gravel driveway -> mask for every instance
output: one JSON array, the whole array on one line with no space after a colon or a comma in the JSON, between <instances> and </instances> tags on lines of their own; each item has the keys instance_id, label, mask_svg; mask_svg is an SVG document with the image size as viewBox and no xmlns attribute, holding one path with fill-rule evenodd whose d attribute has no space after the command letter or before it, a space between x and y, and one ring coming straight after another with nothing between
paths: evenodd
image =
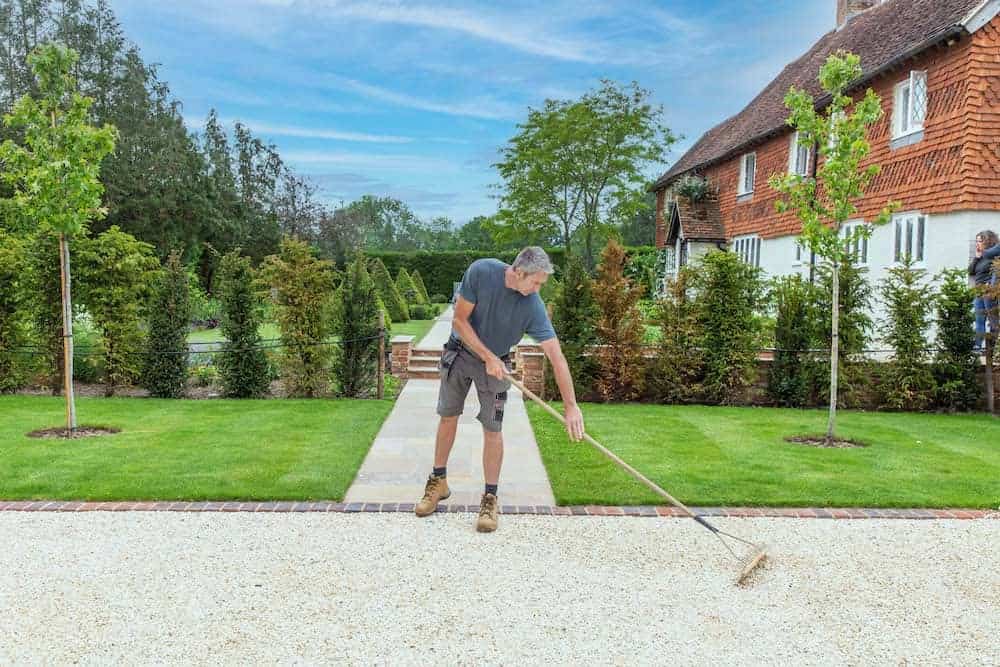
<instances>
[{"instance_id":1,"label":"gravel driveway","mask_svg":"<svg viewBox=\"0 0 1000 667\"><path fill-rule=\"evenodd\" d=\"M0 663L134 663L593 664L1000 664L1000 519L974 521L719 519L720 526L768 541L776 557L749 590L731 585L736 566L708 533L688 519L504 516L497 534L476 534L469 514L439 514L421 521L409 514L258 514L145 512L40 513L0 512Z\"/></svg>"}]
</instances>

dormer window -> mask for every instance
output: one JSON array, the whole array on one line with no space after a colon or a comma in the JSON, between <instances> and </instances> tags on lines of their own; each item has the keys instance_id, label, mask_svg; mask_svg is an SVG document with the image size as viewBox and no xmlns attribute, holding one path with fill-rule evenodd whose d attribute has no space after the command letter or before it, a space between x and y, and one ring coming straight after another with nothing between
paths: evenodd
<instances>
[{"instance_id":1,"label":"dormer window","mask_svg":"<svg viewBox=\"0 0 1000 667\"><path fill-rule=\"evenodd\" d=\"M912 71L908 79L897 84L894 91L893 126L893 140L922 131L926 114L927 102L927 74L923 71Z\"/></svg>"},{"instance_id":2,"label":"dormer window","mask_svg":"<svg viewBox=\"0 0 1000 667\"><path fill-rule=\"evenodd\" d=\"M740 196L754 193L755 172L756 166L756 153L749 153L742 156L741 163L738 194Z\"/></svg>"},{"instance_id":3,"label":"dormer window","mask_svg":"<svg viewBox=\"0 0 1000 667\"><path fill-rule=\"evenodd\" d=\"M810 156L811 150L809 144L799 144L799 132L794 132L791 137L789 153L789 174L796 174L803 177L808 176Z\"/></svg>"}]
</instances>

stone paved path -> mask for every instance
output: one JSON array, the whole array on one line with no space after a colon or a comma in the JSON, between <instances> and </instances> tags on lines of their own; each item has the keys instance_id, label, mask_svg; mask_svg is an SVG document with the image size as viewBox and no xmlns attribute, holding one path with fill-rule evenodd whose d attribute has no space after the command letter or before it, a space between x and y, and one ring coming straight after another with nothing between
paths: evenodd
<instances>
[{"instance_id":1,"label":"stone paved path","mask_svg":"<svg viewBox=\"0 0 1000 667\"><path fill-rule=\"evenodd\" d=\"M434 444L438 418L435 411L439 380L408 380L391 413L378 435L345 499L345 503L414 503L420 498L433 462ZM504 461L500 479L499 500L504 505L555 505L555 501L524 406L522 394L512 387L504 415ZM470 389L448 465L448 476L452 495L445 504L478 505L483 489L482 448L482 428L475 418L478 408L476 393ZM450 308L439 317L430 331L417 345L416 349L439 350L450 333L452 312Z\"/></svg>"}]
</instances>

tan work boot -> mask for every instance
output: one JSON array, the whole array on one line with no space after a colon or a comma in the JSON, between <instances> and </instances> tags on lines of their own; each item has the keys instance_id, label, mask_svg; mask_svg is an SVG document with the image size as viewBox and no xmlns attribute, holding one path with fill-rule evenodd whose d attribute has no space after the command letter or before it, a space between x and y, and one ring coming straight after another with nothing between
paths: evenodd
<instances>
[{"instance_id":1,"label":"tan work boot","mask_svg":"<svg viewBox=\"0 0 1000 667\"><path fill-rule=\"evenodd\" d=\"M498 508L497 497L493 494L485 492L482 498L476 526L478 532L492 532L496 530L498 523Z\"/></svg>"},{"instance_id":2,"label":"tan work boot","mask_svg":"<svg viewBox=\"0 0 1000 667\"><path fill-rule=\"evenodd\" d=\"M439 502L446 499L450 496L450 491L445 477L437 477L432 474L428 479L423 497L415 506L415 514L420 517L424 517L434 513Z\"/></svg>"}]
</instances>

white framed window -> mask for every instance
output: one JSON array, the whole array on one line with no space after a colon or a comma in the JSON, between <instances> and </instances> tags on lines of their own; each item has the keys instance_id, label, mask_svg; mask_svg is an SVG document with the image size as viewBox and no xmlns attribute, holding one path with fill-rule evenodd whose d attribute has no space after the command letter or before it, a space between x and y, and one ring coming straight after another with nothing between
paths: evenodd
<instances>
[{"instance_id":1,"label":"white framed window","mask_svg":"<svg viewBox=\"0 0 1000 667\"><path fill-rule=\"evenodd\" d=\"M909 256L915 262L925 262L925 257L927 216L916 212L895 215L893 219L893 261L899 263Z\"/></svg>"},{"instance_id":2,"label":"white framed window","mask_svg":"<svg viewBox=\"0 0 1000 667\"><path fill-rule=\"evenodd\" d=\"M753 194L754 188L756 165L756 153L749 153L742 156L740 164L740 176L738 188L738 195Z\"/></svg>"},{"instance_id":3,"label":"white framed window","mask_svg":"<svg viewBox=\"0 0 1000 667\"><path fill-rule=\"evenodd\" d=\"M794 257L793 266L797 267L802 265L811 263L811 252L807 242L802 237L796 237L794 245Z\"/></svg>"},{"instance_id":4,"label":"white framed window","mask_svg":"<svg viewBox=\"0 0 1000 667\"><path fill-rule=\"evenodd\" d=\"M863 266L868 264L868 238L857 236L852 239L847 239L859 228L868 224L863 221L851 221L844 223L841 227L841 235L845 240L845 251L849 254L856 265Z\"/></svg>"},{"instance_id":5,"label":"white framed window","mask_svg":"<svg viewBox=\"0 0 1000 667\"><path fill-rule=\"evenodd\" d=\"M804 177L808 176L811 151L811 147L808 145L799 144L799 132L795 131L791 136L789 152L789 174L796 174Z\"/></svg>"},{"instance_id":6,"label":"white framed window","mask_svg":"<svg viewBox=\"0 0 1000 667\"><path fill-rule=\"evenodd\" d=\"M897 84L894 89L893 124L893 139L918 132L922 130L926 114L927 104L927 75L925 71L915 71L910 72L909 78Z\"/></svg>"},{"instance_id":7,"label":"white framed window","mask_svg":"<svg viewBox=\"0 0 1000 667\"><path fill-rule=\"evenodd\" d=\"M746 263L756 267L760 267L760 258L761 240L758 235L745 235L747 236L735 237L732 241L732 250L736 254Z\"/></svg>"}]
</instances>

